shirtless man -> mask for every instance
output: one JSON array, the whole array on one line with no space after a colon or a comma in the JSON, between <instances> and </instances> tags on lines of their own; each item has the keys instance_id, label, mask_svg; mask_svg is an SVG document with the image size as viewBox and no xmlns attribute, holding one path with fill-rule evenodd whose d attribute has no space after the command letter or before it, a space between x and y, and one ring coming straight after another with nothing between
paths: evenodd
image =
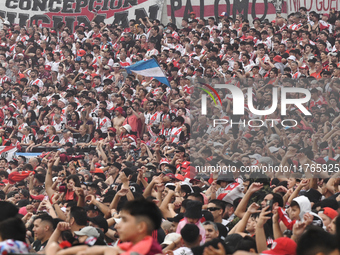
<instances>
[{"instance_id":1,"label":"shirtless man","mask_svg":"<svg viewBox=\"0 0 340 255\"><path fill-rule=\"evenodd\" d=\"M122 126L125 119L126 118L122 116L123 112L123 108L121 107L117 107L115 110L115 116L117 116L113 118L113 125L115 129L116 129L119 134L121 132L119 131L121 126ZM117 135L119 135L118 133Z\"/></svg>"}]
</instances>

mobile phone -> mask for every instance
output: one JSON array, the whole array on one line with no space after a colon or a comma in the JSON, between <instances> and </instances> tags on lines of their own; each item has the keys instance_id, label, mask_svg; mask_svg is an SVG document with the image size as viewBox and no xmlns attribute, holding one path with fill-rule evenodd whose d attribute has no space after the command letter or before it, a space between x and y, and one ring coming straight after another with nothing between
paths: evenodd
<instances>
[{"instance_id":1,"label":"mobile phone","mask_svg":"<svg viewBox=\"0 0 340 255\"><path fill-rule=\"evenodd\" d=\"M272 211L273 204L273 200L269 200L268 202L267 200L266 206L268 206L270 207L266 210L271 211Z\"/></svg>"},{"instance_id":2,"label":"mobile phone","mask_svg":"<svg viewBox=\"0 0 340 255\"><path fill-rule=\"evenodd\" d=\"M152 173L150 172L145 172L144 175L144 177L150 178L152 175Z\"/></svg>"}]
</instances>

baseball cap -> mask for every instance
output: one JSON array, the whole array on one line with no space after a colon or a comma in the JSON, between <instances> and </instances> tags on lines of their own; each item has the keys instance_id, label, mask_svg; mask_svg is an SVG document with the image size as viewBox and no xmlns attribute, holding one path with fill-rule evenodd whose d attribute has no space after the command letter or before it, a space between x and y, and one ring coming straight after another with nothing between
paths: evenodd
<instances>
[{"instance_id":1,"label":"baseball cap","mask_svg":"<svg viewBox=\"0 0 340 255\"><path fill-rule=\"evenodd\" d=\"M110 166L114 166L120 170L121 170L121 166L122 167L120 163L116 162L112 163L107 164Z\"/></svg>"},{"instance_id":2,"label":"baseball cap","mask_svg":"<svg viewBox=\"0 0 340 255\"><path fill-rule=\"evenodd\" d=\"M108 230L108 224L106 220L101 216L95 216L97 217L89 218L89 221L93 223L104 230L103 232L106 233Z\"/></svg>"},{"instance_id":3,"label":"baseball cap","mask_svg":"<svg viewBox=\"0 0 340 255\"><path fill-rule=\"evenodd\" d=\"M120 64L119 63L115 63L114 62L113 67L120 67Z\"/></svg>"},{"instance_id":4,"label":"baseball cap","mask_svg":"<svg viewBox=\"0 0 340 255\"><path fill-rule=\"evenodd\" d=\"M6 107L5 109L11 112L12 113L14 113L14 109L11 107Z\"/></svg>"},{"instance_id":5,"label":"baseball cap","mask_svg":"<svg viewBox=\"0 0 340 255\"><path fill-rule=\"evenodd\" d=\"M283 237L275 239L272 245L270 250L267 250L262 252L263 254L280 255L295 255L296 253L297 244L291 239L287 237Z\"/></svg>"},{"instance_id":6,"label":"baseball cap","mask_svg":"<svg viewBox=\"0 0 340 255\"><path fill-rule=\"evenodd\" d=\"M333 220L334 218L338 216L338 215L337 211L329 207L324 207L323 210L323 214L327 216Z\"/></svg>"},{"instance_id":7,"label":"baseball cap","mask_svg":"<svg viewBox=\"0 0 340 255\"><path fill-rule=\"evenodd\" d=\"M171 218L167 218L168 221L173 222L180 222L180 219L181 221L184 217L184 213L178 213L177 215Z\"/></svg>"},{"instance_id":8,"label":"baseball cap","mask_svg":"<svg viewBox=\"0 0 340 255\"><path fill-rule=\"evenodd\" d=\"M168 173L164 176L171 178L169 179L175 179L173 180L177 179L175 175L172 173Z\"/></svg>"},{"instance_id":9,"label":"baseball cap","mask_svg":"<svg viewBox=\"0 0 340 255\"><path fill-rule=\"evenodd\" d=\"M169 245L179 239L182 236L178 233L171 233L167 235L166 235L164 239L163 243L161 243L161 246L165 245Z\"/></svg>"},{"instance_id":10,"label":"baseball cap","mask_svg":"<svg viewBox=\"0 0 340 255\"><path fill-rule=\"evenodd\" d=\"M115 134L116 132L116 128L112 127L107 130L114 132Z\"/></svg>"},{"instance_id":11,"label":"baseball cap","mask_svg":"<svg viewBox=\"0 0 340 255\"><path fill-rule=\"evenodd\" d=\"M100 235L98 231L95 227L89 226L87 226L83 228L79 231L74 231L75 235L80 236L97 237L101 236Z\"/></svg>"},{"instance_id":12,"label":"baseball cap","mask_svg":"<svg viewBox=\"0 0 340 255\"><path fill-rule=\"evenodd\" d=\"M162 158L159 163L160 165L165 164L169 164L169 162L166 158Z\"/></svg>"},{"instance_id":13,"label":"baseball cap","mask_svg":"<svg viewBox=\"0 0 340 255\"><path fill-rule=\"evenodd\" d=\"M81 56L81 57L85 55L86 55L86 51L82 49L81 49L77 51L77 56Z\"/></svg>"},{"instance_id":14,"label":"baseball cap","mask_svg":"<svg viewBox=\"0 0 340 255\"><path fill-rule=\"evenodd\" d=\"M296 61L296 57L294 56L290 56L289 55L288 60L291 60Z\"/></svg>"},{"instance_id":15,"label":"baseball cap","mask_svg":"<svg viewBox=\"0 0 340 255\"><path fill-rule=\"evenodd\" d=\"M105 69L109 69L111 68L107 65L106 65L102 68Z\"/></svg>"},{"instance_id":16,"label":"baseball cap","mask_svg":"<svg viewBox=\"0 0 340 255\"><path fill-rule=\"evenodd\" d=\"M185 161L181 164L181 168L187 168L190 164L192 162L186 161Z\"/></svg>"}]
</instances>

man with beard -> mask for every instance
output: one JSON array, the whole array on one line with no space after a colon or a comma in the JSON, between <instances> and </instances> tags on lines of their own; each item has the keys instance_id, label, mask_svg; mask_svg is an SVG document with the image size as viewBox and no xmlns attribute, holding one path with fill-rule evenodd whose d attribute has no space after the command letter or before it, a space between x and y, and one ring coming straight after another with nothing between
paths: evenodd
<instances>
[{"instance_id":1,"label":"man with beard","mask_svg":"<svg viewBox=\"0 0 340 255\"><path fill-rule=\"evenodd\" d=\"M116 107L123 107L125 103L125 99L122 95L118 95L116 101Z\"/></svg>"},{"instance_id":2,"label":"man with beard","mask_svg":"<svg viewBox=\"0 0 340 255\"><path fill-rule=\"evenodd\" d=\"M117 177L118 179L119 172L121 169L121 164L117 162L113 163L109 163L108 165L109 167L108 172L109 178L107 178L106 183L106 184L110 185L116 182Z\"/></svg>"},{"instance_id":3,"label":"man with beard","mask_svg":"<svg viewBox=\"0 0 340 255\"><path fill-rule=\"evenodd\" d=\"M126 110L127 117L125 119L123 123L123 125L129 124L131 127L131 131L133 132L137 132L137 134L142 130L138 130L138 118L135 112L132 107L133 106L128 106Z\"/></svg>"},{"instance_id":4,"label":"man with beard","mask_svg":"<svg viewBox=\"0 0 340 255\"><path fill-rule=\"evenodd\" d=\"M164 135L167 141L170 138L171 132L172 131L171 124L172 123L168 116L164 119L162 119L162 123L159 128L160 128L159 136L160 135Z\"/></svg>"},{"instance_id":5,"label":"man with beard","mask_svg":"<svg viewBox=\"0 0 340 255\"><path fill-rule=\"evenodd\" d=\"M39 74L37 70L32 70L30 74L30 78L28 82L28 86L30 86L30 87L34 85L37 85L41 90L44 85L44 83L38 78L38 74Z\"/></svg>"},{"instance_id":6,"label":"man with beard","mask_svg":"<svg viewBox=\"0 0 340 255\"><path fill-rule=\"evenodd\" d=\"M148 108L148 112L144 114L145 118L145 124L149 126L156 125L158 125L160 121L160 113L156 111L156 102L152 101L151 100L148 104L149 110Z\"/></svg>"},{"instance_id":7,"label":"man with beard","mask_svg":"<svg viewBox=\"0 0 340 255\"><path fill-rule=\"evenodd\" d=\"M96 125L96 129L100 129L102 131L103 135L107 135L108 130L111 126L111 120L107 117L105 116L106 110L105 108L100 108L98 111L98 118L93 118L95 121Z\"/></svg>"},{"instance_id":8,"label":"man with beard","mask_svg":"<svg viewBox=\"0 0 340 255\"><path fill-rule=\"evenodd\" d=\"M212 77L213 75L213 71L211 67L207 67L209 68L206 68L205 74L206 78L206 82L210 84L211 82Z\"/></svg>"},{"instance_id":9,"label":"man with beard","mask_svg":"<svg viewBox=\"0 0 340 255\"><path fill-rule=\"evenodd\" d=\"M162 113L160 119L162 121L164 121L166 119L170 119L172 121L175 119L176 115L174 113L170 112L168 103L163 102L161 106Z\"/></svg>"},{"instance_id":10,"label":"man with beard","mask_svg":"<svg viewBox=\"0 0 340 255\"><path fill-rule=\"evenodd\" d=\"M46 97L43 97L41 101L41 107L39 109L39 116L42 115L41 119L43 120L46 115L47 115L50 110L50 108L47 103L48 101Z\"/></svg>"},{"instance_id":11,"label":"man with beard","mask_svg":"<svg viewBox=\"0 0 340 255\"><path fill-rule=\"evenodd\" d=\"M247 54L243 54L242 58L242 62L244 70L246 73L251 71L251 70L254 65L254 64L252 60L250 60L250 56Z\"/></svg>"},{"instance_id":12,"label":"man with beard","mask_svg":"<svg viewBox=\"0 0 340 255\"><path fill-rule=\"evenodd\" d=\"M173 127L171 131L170 140L171 138L171 143L177 143L179 140L180 135L182 131L182 126L184 122L184 118L180 116L177 116L173 122Z\"/></svg>"}]
</instances>

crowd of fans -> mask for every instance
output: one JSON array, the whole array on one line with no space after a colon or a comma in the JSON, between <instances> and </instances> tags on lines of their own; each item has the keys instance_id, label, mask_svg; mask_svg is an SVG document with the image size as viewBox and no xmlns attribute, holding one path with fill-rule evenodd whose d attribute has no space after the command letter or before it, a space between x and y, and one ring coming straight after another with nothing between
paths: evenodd
<instances>
[{"instance_id":1,"label":"crowd of fans","mask_svg":"<svg viewBox=\"0 0 340 255\"><path fill-rule=\"evenodd\" d=\"M78 254L205 255L247 254L251 253L281 255L340 254L340 193L339 188L340 166L340 106L339 102L340 82L340 19L339 12L332 9L330 13L319 14L301 7L298 13L292 13L286 18L277 13L275 20L255 19L250 23L238 13L234 18L222 12L219 18L198 19L193 12L177 26L174 22L164 25L158 20L131 20L126 28L93 19L89 27L82 23L74 29L60 23L54 30L35 25L22 27L4 20L0 32L0 141L2 146L16 147L18 152L36 152L38 157L18 156L12 159L0 157L0 253ZM125 67L154 57L168 78L170 86L161 83L155 78L126 73ZM202 96L217 84L234 85L245 92L245 109L244 115L232 115L236 104L230 90L217 88L218 97L207 99L207 114L202 114ZM292 88L286 97L290 99L304 98L305 94L293 92L295 87L310 90L311 99L299 107L290 104L285 116L281 111L281 98L272 92L283 88ZM249 109L269 110L276 98L277 109L267 116L256 115ZM249 86L253 88L251 95L246 93ZM310 115L301 111L304 106Z\"/></svg>"}]
</instances>

